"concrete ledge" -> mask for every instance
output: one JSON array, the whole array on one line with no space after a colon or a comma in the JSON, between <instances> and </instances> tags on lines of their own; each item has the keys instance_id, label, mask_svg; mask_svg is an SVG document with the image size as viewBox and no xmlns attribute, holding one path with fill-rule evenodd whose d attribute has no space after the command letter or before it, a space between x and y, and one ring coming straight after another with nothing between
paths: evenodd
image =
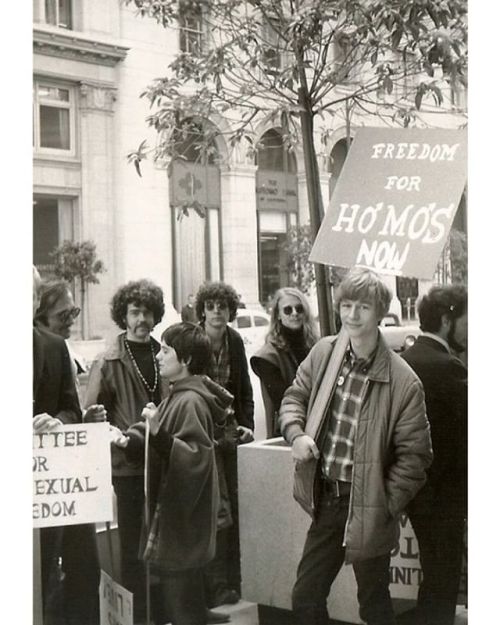
<instances>
[{"instance_id":1,"label":"concrete ledge","mask_svg":"<svg viewBox=\"0 0 500 625\"><path fill-rule=\"evenodd\" d=\"M231 616L230 625L259 625L258 608L257 604L241 600L236 605L221 605L214 608L215 611L227 614ZM164 625L171 625L169 622Z\"/></svg>"}]
</instances>

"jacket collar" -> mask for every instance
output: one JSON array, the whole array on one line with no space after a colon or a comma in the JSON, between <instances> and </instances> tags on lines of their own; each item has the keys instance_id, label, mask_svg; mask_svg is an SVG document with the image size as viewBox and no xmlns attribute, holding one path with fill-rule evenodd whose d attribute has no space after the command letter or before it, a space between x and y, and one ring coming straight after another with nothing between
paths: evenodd
<instances>
[{"instance_id":1,"label":"jacket collar","mask_svg":"<svg viewBox=\"0 0 500 625\"><path fill-rule=\"evenodd\" d=\"M379 329L378 331L378 341L375 356L372 365L367 373L368 378L373 381L382 382L390 382L390 366L391 352ZM332 346L336 339L336 336L332 336L331 338Z\"/></svg>"},{"instance_id":2,"label":"jacket collar","mask_svg":"<svg viewBox=\"0 0 500 625\"><path fill-rule=\"evenodd\" d=\"M116 336L113 342L105 353L103 358L106 360L122 360L124 363L129 361L125 346L124 340L126 335L126 331ZM156 353L159 349L160 345L151 335L150 337L151 343L153 344L153 348Z\"/></svg>"},{"instance_id":3,"label":"jacket collar","mask_svg":"<svg viewBox=\"0 0 500 625\"><path fill-rule=\"evenodd\" d=\"M445 346L441 341L436 339L429 334L424 334L426 335L421 335L417 337L417 343L424 344L438 351L448 354L451 354L450 349Z\"/></svg>"}]
</instances>

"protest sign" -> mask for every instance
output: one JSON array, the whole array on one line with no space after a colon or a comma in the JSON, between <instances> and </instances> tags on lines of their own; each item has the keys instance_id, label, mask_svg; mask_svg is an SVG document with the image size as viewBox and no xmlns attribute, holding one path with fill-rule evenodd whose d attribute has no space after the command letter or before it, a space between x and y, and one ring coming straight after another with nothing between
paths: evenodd
<instances>
[{"instance_id":1,"label":"protest sign","mask_svg":"<svg viewBox=\"0 0 500 625\"><path fill-rule=\"evenodd\" d=\"M100 606L100 625L133 625L133 594L112 579L105 571L101 570L101 576L99 588Z\"/></svg>"},{"instance_id":2,"label":"protest sign","mask_svg":"<svg viewBox=\"0 0 500 625\"><path fill-rule=\"evenodd\" d=\"M390 573L390 590L392 598L407 599L416 599L419 586L422 580L422 573L419 555L418 542L415 535L407 514L403 513L400 519L400 528L401 532L398 545L391 554Z\"/></svg>"},{"instance_id":3,"label":"protest sign","mask_svg":"<svg viewBox=\"0 0 500 625\"><path fill-rule=\"evenodd\" d=\"M359 265L368 267L381 273L427 279L432 279L441 253L443 249L466 182L467 160L466 132L462 130L436 129L394 129L360 128L357 132L311 252L310 260L319 263L348 267Z\"/></svg>"},{"instance_id":4,"label":"protest sign","mask_svg":"<svg viewBox=\"0 0 500 625\"><path fill-rule=\"evenodd\" d=\"M60 526L111 520L113 516L109 427L107 423L62 425L49 431L33 435L33 527Z\"/></svg>"}]
</instances>

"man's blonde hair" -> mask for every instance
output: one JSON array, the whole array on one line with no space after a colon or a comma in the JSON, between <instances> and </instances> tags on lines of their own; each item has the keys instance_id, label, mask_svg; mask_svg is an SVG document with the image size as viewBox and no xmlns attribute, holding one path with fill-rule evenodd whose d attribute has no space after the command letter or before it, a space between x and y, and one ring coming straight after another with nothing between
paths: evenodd
<instances>
[{"instance_id":1,"label":"man's blonde hair","mask_svg":"<svg viewBox=\"0 0 500 625\"><path fill-rule=\"evenodd\" d=\"M358 267L354 267L342 281L337 288L335 294L335 308L338 313L339 311L341 300L368 301L374 304L376 308L378 318L381 319L386 315L389 310L390 304L392 297L392 293L388 286L384 283L377 273L369 269Z\"/></svg>"}]
</instances>

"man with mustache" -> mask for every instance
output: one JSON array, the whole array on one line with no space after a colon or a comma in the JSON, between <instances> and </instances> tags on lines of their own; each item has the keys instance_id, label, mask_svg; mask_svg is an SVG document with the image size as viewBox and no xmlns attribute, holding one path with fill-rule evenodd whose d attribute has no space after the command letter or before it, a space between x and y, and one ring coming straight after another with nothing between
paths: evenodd
<instances>
[{"instance_id":1,"label":"man with mustache","mask_svg":"<svg viewBox=\"0 0 500 625\"><path fill-rule=\"evenodd\" d=\"M141 420L141 413L146 404L152 402L157 406L165 394L162 390L156 355L160 349L159 343L151 337L151 331L164 315L163 291L150 280L131 281L118 289L111 301L111 315L113 320L124 332L118 335L111 346L96 359L91 368L85 405L103 404L107 412L109 423L124 431ZM117 500L117 511L121 556L121 584L134 594L134 622L144 620L146 607L146 587L144 563L138 558L144 500L144 462L133 463L128 461L122 449L112 446L113 484Z\"/></svg>"}]
</instances>

